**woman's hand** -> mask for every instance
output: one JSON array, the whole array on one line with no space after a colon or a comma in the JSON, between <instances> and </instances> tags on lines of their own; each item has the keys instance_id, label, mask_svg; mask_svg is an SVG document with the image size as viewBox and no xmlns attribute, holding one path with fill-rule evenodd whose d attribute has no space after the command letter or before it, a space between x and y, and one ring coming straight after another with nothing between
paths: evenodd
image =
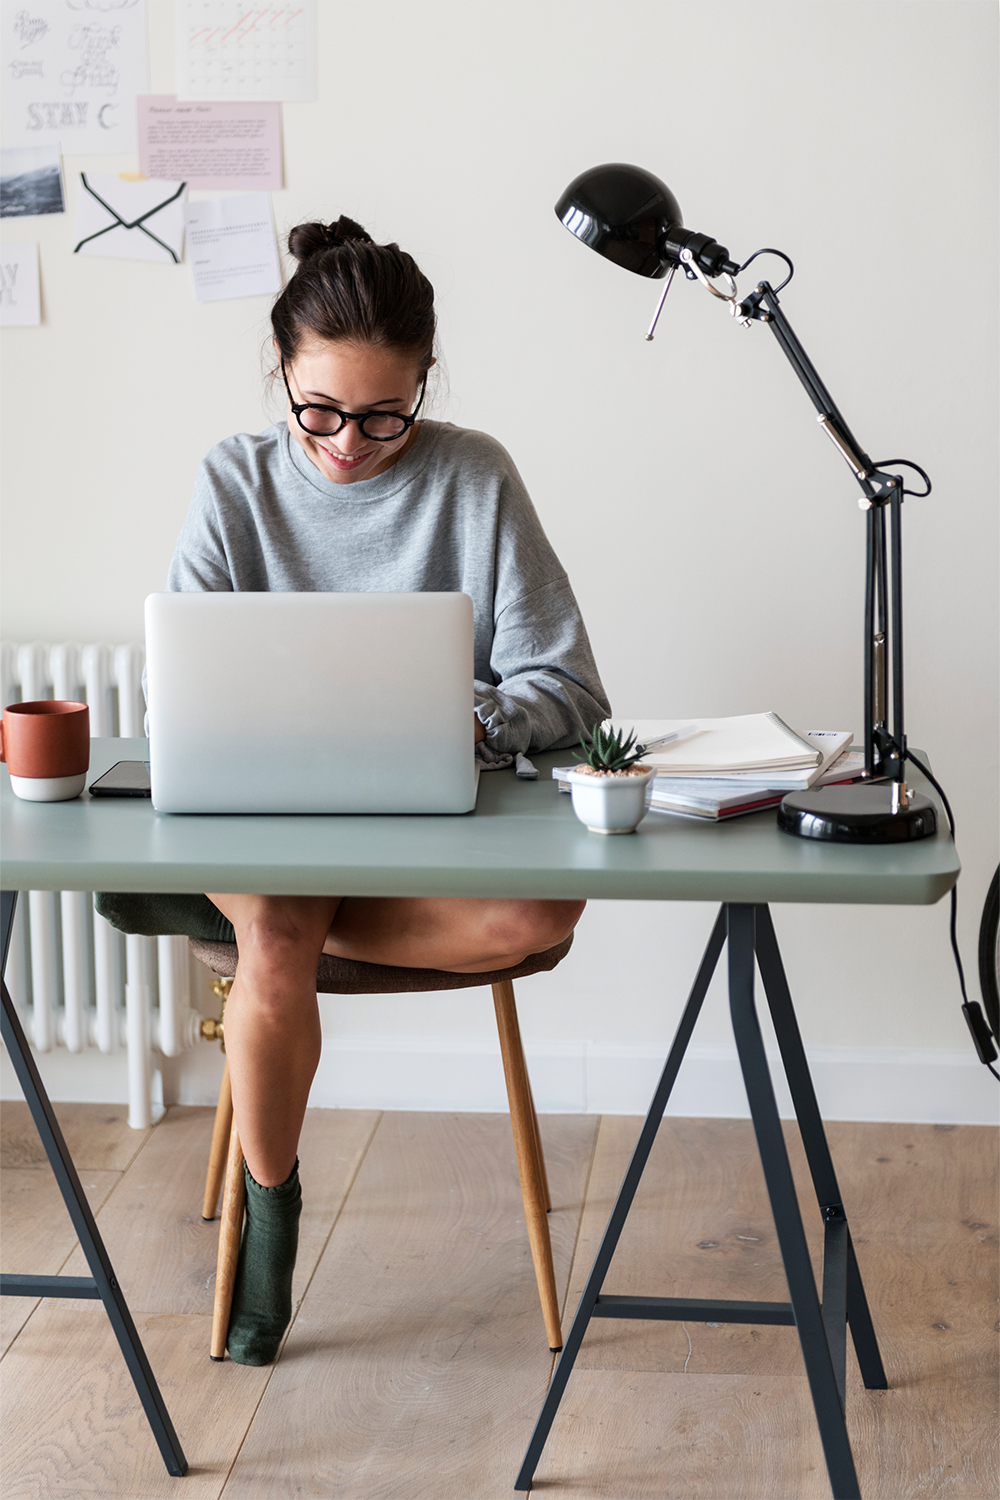
<instances>
[{"instance_id":1,"label":"woman's hand","mask_svg":"<svg viewBox=\"0 0 1000 1500\"><path fill-rule=\"evenodd\" d=\"M484 725L477 715L474 714L474 737L475 743L480 743L486 739L486 731Z\"/></svg>"}]
</instances>

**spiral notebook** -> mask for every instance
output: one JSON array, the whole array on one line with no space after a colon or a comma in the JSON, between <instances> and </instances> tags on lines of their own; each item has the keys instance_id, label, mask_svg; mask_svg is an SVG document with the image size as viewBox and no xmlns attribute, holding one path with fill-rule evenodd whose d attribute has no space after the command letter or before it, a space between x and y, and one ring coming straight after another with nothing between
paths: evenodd
<instances>
[{"instance_id":1,"label":"spiral notebook","mask_svg":"<svg viewBox=\"0 0 1000 1500\"><path fill-rule=\"evenodd\" d=\"M818 768L824 758L821 748L793 730L773 711L721 718L670 720L633 719L615 715L615 725L634 732L638 743L654 740L672 730L692 725L698 732L662 749L654 749L642 759L664 775L715 777L744 772L778 772Z\"/></svg>"}]
</instances>

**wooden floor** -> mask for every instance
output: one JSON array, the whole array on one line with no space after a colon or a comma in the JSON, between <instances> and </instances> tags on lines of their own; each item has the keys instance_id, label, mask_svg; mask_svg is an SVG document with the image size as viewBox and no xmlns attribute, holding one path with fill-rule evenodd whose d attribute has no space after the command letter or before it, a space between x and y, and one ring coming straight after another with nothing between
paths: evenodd
<instances>
[{"instance_id":1,"label":"wooden floor","mask_svg":"<svg viewBox=\"0 0 1000 1500\"><path fill-rule=\"evenodd\" d=\"M167 1477L100 1303L2 1299L3 1499L279 1500L287 1496L467 1500L508 1495L552 1371L528 1253L507 1116L310 1111L301 1149L304 1210L295 1292L297 1314L278 1363L262 1371L208 1360L217 1225L200 1219L212 1111L173 1107L153 1130L131 1132L121 1106L59 1105L57 1112L191 1468L183 1481ZM981 1128L839 1123L827 1127L891 1384L888 1392L865 1392L849 1363L849 1425L865 1500L993 1500L997 1493L997 1131ZM806 1500L830 1495L794 1328L596 1321L589 1332L537 1474L533 1493L567 1499ZM749 1121L665 1120L606 1288L611 1292L787 1299ZM554 1205L551 1221L558 1283L571 1314L641 1122L633 1117L544 1116L541 1123ZM24 1104L2 1107L3 1270L88 1274ZM797 1179L806 1188L801 1153L788 1130ZM815 1253L820 1223L815 1209L806 1220Z\"/></svg>"}]
</instances>

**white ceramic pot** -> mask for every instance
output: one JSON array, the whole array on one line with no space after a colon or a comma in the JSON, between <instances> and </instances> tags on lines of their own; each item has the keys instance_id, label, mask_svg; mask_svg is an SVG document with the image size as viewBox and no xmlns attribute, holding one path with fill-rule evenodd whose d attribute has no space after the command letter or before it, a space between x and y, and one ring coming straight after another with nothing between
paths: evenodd
<instances>
[{"instance_id":1,"label":"white ceramic pot","mask_svg":"<svg viewBox=\"0 0 1000 1500\"><path fill-rule=\"evenodd\" d=\"M572 770L568 776L574 812L590 831L604 835L632 833L646 814L655 768L650 768L641 775L592 775L580 770Z\"/></svg>"}]
</instances>

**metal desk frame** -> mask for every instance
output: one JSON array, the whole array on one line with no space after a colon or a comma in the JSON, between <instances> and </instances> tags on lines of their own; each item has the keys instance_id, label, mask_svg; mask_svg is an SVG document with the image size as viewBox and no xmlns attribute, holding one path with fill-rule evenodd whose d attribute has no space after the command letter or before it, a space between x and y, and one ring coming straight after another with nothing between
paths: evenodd
<instances>
[{"instance_id":1,"label":"metal desk frame","mask_svg":"<svg viewBox=\"0 0 1000 1500\"><path fill-rule=\"evenodd\" d=\"M775 829L773 813L760 813L717 826L650 815L631 839L596 839L581 826L549 777L566 752L535 756L541 779L521 783L508 771L482 777L476 813L456 818L166 817L135 799L42 805L19 802L1 775L5 886L19 890L270 891L275 894L410 895L709 901L723 905L517 1483L522 1490L531 1479L590 1317L688 1318L793 1324L797 1326L835 1497L859 1495L844 1419L844 1379L848 1322L866 1386L885 1387L885 1377L770 918L769 902L932 905L953 886L961 867L942 818L936 836L898 848L821 845L788 837ZM737 1043L789 1287L789 1303L722 1302L603 1296L604 1279L714 969L727 938L730 1000ZM184 1462L5 989L4 1034L25 1090L93 1272L84 1291L34 1278L31 1295L102 1295L167 1463ZM754 957L762 975L826 1231L822 1299L817 1295L754 1006ZM90 775L97 776L121 758L148 758L144 740L94 739ZM13 896L4 896L4 940L13 914ZM932 794L918 773L914 784Z\"/></svg>"},{"instance_id":2,"label":"metal desk frame","mask_svg":"<svg viewBox=\"0 0 1000 1500\"><path fill-rule=\"evenodd\" d=\"M845 1419L846 1333L849 1324L864 1384L869 1389L887 1389L887 1381L768 907L726 903L719 913L596 1257L515 1484L516 1491L529 1488L590 1320L594 1317L794 1325L798 1331L834 1500L861 1500ZM603 1295L602 1288L721 952L727 942L730 1014L789 1291L789 1303ZM821 1302L817 1292L754 1000L754 957L761 974L825 1230Z\"/></svg>"},{"instance_id":3,"label":"metal desk frame","mask_svg":"<svg viewBox=\"0 0 1000 1500\"><path fill-rule=\"evenodd\" d=\"M172 1476L181 1477L187 1472L188 1464L113 1269L64 1138L36 1066L5 981L0 981L2 992L2 1037L92 1274L88 1277L0 1274L0 1295L102 1300L167 1469ZM5 971L16 903L16 891L3 891L0 900L0 936L2 940L2 967Z\"/></svg>"}]
</instances>

